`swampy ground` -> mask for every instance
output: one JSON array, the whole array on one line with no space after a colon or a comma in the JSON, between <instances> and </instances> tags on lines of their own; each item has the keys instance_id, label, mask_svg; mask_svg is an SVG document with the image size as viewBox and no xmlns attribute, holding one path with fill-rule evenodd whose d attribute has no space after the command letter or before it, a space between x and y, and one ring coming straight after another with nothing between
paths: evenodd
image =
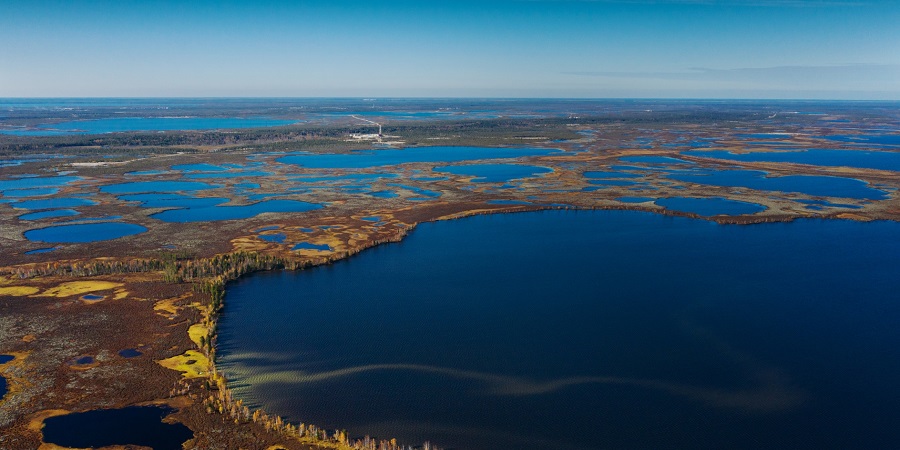
<instances>
[{"instance_id":1,"label":"swampy ground","mask_svg":"<svg viewBox=\"0 0 900 450\"><path fill-rule=\"evenodd\" d=\"M192 433L188 448L351 448L359 436L336 436L248 409L227 390L227 381L215 372L215 330L226 282L253 271L286 268L299 270L341 259L376 245L400 240L421 223L474 215L552 209L602 209L635 210L737 224L788 221L800 218L900 221L898 105L889 103L768 102L512 101L397 101L364 116L383 125L382 137L354 116L362 106L347 100L248 101L177 103L165 114L215 118L266 117L263 128L173 130L156 128L122 131L72 125L72 107L83 121L110 119L119 103L12 105L0 121L0 354L14 356L0 365L7 391L0 403L0 448L60 448L41 433L45 419L88 411L152 405L173 408L164 421L183 423ZM142 118L154 119L158 105L137 104L129 111L139 129ZM129 348L141 353L130 358L119 354Z\"/></svg>"}]
</instances>

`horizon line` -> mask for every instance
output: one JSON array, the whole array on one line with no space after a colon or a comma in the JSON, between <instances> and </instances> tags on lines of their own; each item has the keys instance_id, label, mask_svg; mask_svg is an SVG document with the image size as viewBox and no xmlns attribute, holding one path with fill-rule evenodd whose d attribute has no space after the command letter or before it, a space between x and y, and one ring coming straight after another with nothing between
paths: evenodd
<instances>
[{"instance_id":1,"label":"horizon line","mask_svg":"<svg viewBox=\"0 0 900 450\"><path fill-rule=\"evenodd\" d=\"M675 101L797 101L820 102L826 101L833 102L900 102L900 97L880 99L862 98L855 99L841 98L815 98L793 97L788 98L748 97L604 97L530 97L508 96L0 96L0 100L25 100L29 99L48 100L74 100L97 99L140 100L167 99L201 99L222 100L245 99L277 99L290 100L355 99L366 100L393 99L416 100L466 100L470 99L489 100L576 100L589 101L612 100L652 100Z\"/></svg>"}]
</instances>

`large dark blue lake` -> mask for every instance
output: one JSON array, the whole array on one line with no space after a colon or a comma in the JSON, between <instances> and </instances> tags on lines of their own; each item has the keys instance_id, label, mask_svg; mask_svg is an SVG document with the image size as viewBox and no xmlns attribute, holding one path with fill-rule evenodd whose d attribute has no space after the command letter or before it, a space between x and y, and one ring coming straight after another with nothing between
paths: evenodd
<instances>
[{"instance_id":1,"label":"large dark blue lake","mask_svg":"<svg viewBox=\"0 0 900 450\"><path fill-rule=\"evenodd\" d=\"M811 220L747 226L725 226L705 221L625 211L552 211L479 217L421 225L403 242L370 249L346 261L305 271L261 273L230 283L220 330L219 359L239 397L295 421L348 430L352 436L396 437L407 444L430 440L447 449L734 448L892 448L900 439L900 355L900 304L895 290L900 271L900 223Z\"/></svg>"}]
</instances>

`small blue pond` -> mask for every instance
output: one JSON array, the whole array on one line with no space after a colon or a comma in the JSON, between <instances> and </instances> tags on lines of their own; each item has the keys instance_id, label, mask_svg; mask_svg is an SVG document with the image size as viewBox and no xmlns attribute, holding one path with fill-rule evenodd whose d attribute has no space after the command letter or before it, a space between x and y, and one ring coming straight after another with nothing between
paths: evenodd
<instances>
[{"instance_id":1,"label":"small blue pond","mask_svg":"<svg viewBox=\"0 0 900 450\"><path fill-rule=\"evenodd\" d=\"M333 249L329 245L325 244L314 244L307 242L300 242L293 246L291 250L313 250L326 251L330 251Z\"/></svg>"},{"instance_id":2,"label":"small blue pond","mask_svg":"<svg viewBox=\"0 0 900 450\"><path fill-rule=\"evenodd\" d=\"M229 220L245 219L265 213L280 213L303 212L322 208L322 205L292 200L266 200L258 203L241 206L216 206L168 210L152 215L153 218L167 222L179 222L177 223Z\"/></svg>"},{"instance_id":3,"label":"small blue pond","mask_svg":"<svg viewBox=\"0 0 900 450\"><path fill-rule=\"evenodd\" d=\"M59 189L57 188L30 188L26 189L15 189L3 191L3 197L33 197L51 195L58 193Z\"/></svg>"},{"instance_id":4,"label":"small blue pond","mask_svg":"<svg viewBox=\"0 0 900 450\"><path fill-rule=\"evenodd\" d=\"M52 417L44 420L43 441L65 447L80 448L93 448L117 445L129 445L149 447L155 450L181 450L184 442L193 437L193 433L182 423L169 424L161 421L175 410L164 406L150 406L138 407L134 406L115 410L98 410Z\"/></svg>"},{"instance_id":5,"label":"small blue pond","mask_svg":"<svg viewBox=\"0 0 900 450\"><path fill-rule=\"evenodd\" d=\"M60 209L58 210L50 210L31 213L25 214L18 217L18 219L31 221L49 218L66 217L74 216L80 214L79 212L71 209Z\"/></svg>"},{"instance_id":6,"label":"small blue pond","mask_svg":"<svg viewBox=\"0 0 900 450\"><path fill-rule=\"evenodd\" d=\"M104 296L93 294L86 294L81 297L82 299L92 301L101 300L105 297Z\"/></svg>"},{"instance_id":7,"label":"small blue pond","mask_svg":"<svg viewBox=\"0 0 900 450\"><path fill-rule=\"evenodd\" d=\"M102 186L99 191L114 194L129 194L138 193L161 192L196 191L216 188L221 186L201 182L185 181L139 181Z\"/></svg>"},{"instance_id":8,"label":"small blue pond","mask_svg":"<svg viewBox=\"0 0 900 450\"><path fill-rule=\"evenodd\" d=\"M262 240L269 242L278 243L282 243L286 240L286 235L282 233L275 234L265 234L257 236Z\"/></svg>"},{"instance_id":9,"label":"small blue pond","mask_svg":"<svg viewBox=\"0 0 900 450\"><path fill-rule=\"evenodd\" d=\"M57 247L49 247L47 248L41 248L33 250L27 251L23 254L27 255L30 255L48 253L53 251L57 249Z\"/></svg>"},{"instance_id":10,"label":"small blue pond","mask_svg":"<svg viewBox=\"0 0 900 450\"><path fill-rule=\"evenodd\" d=\"M278 162L294 164L312 168L363 168L421 162L457 162L469 160L539 156L560 152L560 150L543 148L500 148L478 147L417 147L398 150L392 149L356 151L348 154L294 154L279 158Z\"/></svg>"},{"instance_id":11,"label":"small blue pond","mask_svg":"<svg viewBox=\"0 0 900 450\"><path fill-rule=\"evenodd\" d=\"M516 179L527 178L547 173L552 172L550 168L538 166L510 164L470 164L472 165L450 166L435 167L433 170L437 172L444 172L464 176L474 176L471 182L504 182Z\"/></svg>"},{"instance_id":12,"label":"small blue pond","mask_svg":"<svg viewBox=\"0 0 900 450\"><path fill-rule=\"evenodd\" d=\"M0 180L0 191L5 191L11 189L48 188L51 187L61 187L75 181L81 180L81 177L75 176L55 176L51 177L29 177L7 180Z\"/></svg>"},{"instance_id":13,"label":"small blue pond","mask_svg":"<svg viewBox=\"0 0 900 450\"><path fill-rule=\"evenodd\" d=\"M373 197L380 198L394 198L399 196L395 192L389 191L375 191L373 192L368 192L367 194Z\"/></svg>"},{"instance_id":14,"label":"small blue pond","mask_svg":"<svg viewBox=\"0 0 900 450\"><path fill-rule=\"evenodd\" d=\"M692 172L671 173L667 176L678 181L719 186L740 187L770 191L797 192L815 196L823 196L880 200L888 197L884 191L871 188L864 182L856 179L827 176L793 175L778 177L766 177L766 172L747 170L724 170L718 171L705 169Z\"/></svg>"},{"instance_id":15,"label":"small blue pond","mask_svg":"<svg viewBox=\"0 0 900 450\"><path fill-rule=\"evenodd\" d=\"M135 349L124 349L120 351L119 350L118 355L124 358L131 358L136 357L142 355L142 352L139 351Z\"/></svg>"},{"instance_id":16,"label":"small blue pond","mask_svg":"<svg viewBox=\"0 0 900 450\"><path fill-rule=\"evenodd\" d=\"M678 197L659 198L654 203L667 209L697 214L701 216L730 215L753 214L765 210L767 207L757 204L732 200L719 197L708 198Z\"/></svg>"},{"instance_id":17,"label":"small blue pond","mask_svg":"<svg viewBox=\"0 0 900 450\"><path fill-rule=\"evenodd\" d=\"M7 383L6 379L2 376L0 376L0 400L4 397L7 391ZM4 364L14 359L13 355L0 355L0 364Z\"/></svg>"},{"instance_id":18,"label":"small blue pond","mask_svg":"<svg viewBox=\"0 0 900 450\"><path fill-rule=\"evenodd\" d=\"M143 194L122 195L118 197L120 200L140 202L142 207L151 208L194 208L209 207L229 202L229 198L215 197L195 197L172 193L147 193Z\"/></svg>"},{"instance_id":19,"label":"small blue pond","mask_svg":"<svg viewBox=\"0 0 900 450\"><path fill-rule=\"evenodd\" d=\"M795 199L794 201L804 204L811 205L806 208L815 209L821 209L821 207L831 207L840 208L857 209L861 209L862 207L857 205L847 204L834 203L823 200L813 200ZM811 206L816 208L810 208Z\"/></svg>"},{"instance_id":20,"label":"small blue pond","mask_svg":"<svg viewBox=\"0 0 900 450\"><path fill-rule=\"evenodd\" d=\"M188 164L176 165L171 167L172 170L176 170L184 172L222 172L230 169L223 167L205 163L200 163L198 164Z\"/></svg>"},{"instance_id":21,"label":"small blue pond","mask_svg":"<svg viewBox=\"0 0 900 450\"><path fill-rule=\"evenodd\" d=\"M91 356L82 356L75 359L74 362L75 365L86 365L94 363L95 359Z\"/></svg>"},{"instance_id":22,"label":"small blue pond","mask_svg":"<svg viewBox=\"0 0 900 450\"><path fill-rule=\"evenodd\" d=\"M52 208L70 208L74 207L95 205L96 201L78 197L61 197L57 198L50 198L46 199L22 201L12 204L12 207L32 210L36 210Z\"/></svg>"},{"instance_id":23,"label":"small blue pond","mask_svg":"<svg viewBox=\"0 0 900 450\"><path fill-rule=\"evenodd\" d=\"M761 152L737 154L722 150L706 151L687 151L682 153L691 156L751 162L784 162L824 166L840 166L900 171L900 153L883 151L847 150L815 149L810 150L770 152Z\"/></svg>"},{"instance_id":24,"label":"small blue pond","mask_svg":"<svg viewBox=\"0 0 900 450\"><path fill-rule=\"evenodd\" d=\"M30 241L41 242L68 243L80 243L110 240L142 233L148 230L144 227L136 224L117 222L106 222L104 223L95 223L60 225L26 231L23 236Z\"/></svg>"}]
</instances>

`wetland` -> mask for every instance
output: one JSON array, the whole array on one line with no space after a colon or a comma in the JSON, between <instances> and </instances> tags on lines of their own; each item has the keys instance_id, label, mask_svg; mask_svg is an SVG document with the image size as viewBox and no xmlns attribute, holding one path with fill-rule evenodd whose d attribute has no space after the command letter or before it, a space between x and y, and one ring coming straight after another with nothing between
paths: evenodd
<instances>
[{"instance_id":1,"label":"wetland","mask_svg":"<svg viewBox=\"0 0 900 450\"><path fill-rule=\"evenodd\" d=\"M0 355L0 373L6 394L0 401L0 447L130 445L290 449L408 449L430 440L430 448L790 448L828 445L883 447L896 440L897 331L891 283L900 271L896 239L900 208L896 159L900 117L895 103L733 101L391 100L376 109L357 99L4 99L0 129L36 132L0 135ZM242 122L198 130L185 121L171 129L89 130L89 123L115 124L124 107L142 125L166 116ZM73 425L86 420L99 426L141 429L169 443L148 443L129 434ZM381 135L352 115L363 113L383 127ZM124 422L107 422L112 412L124 412Z\"/></svg>"}]
</instances>

